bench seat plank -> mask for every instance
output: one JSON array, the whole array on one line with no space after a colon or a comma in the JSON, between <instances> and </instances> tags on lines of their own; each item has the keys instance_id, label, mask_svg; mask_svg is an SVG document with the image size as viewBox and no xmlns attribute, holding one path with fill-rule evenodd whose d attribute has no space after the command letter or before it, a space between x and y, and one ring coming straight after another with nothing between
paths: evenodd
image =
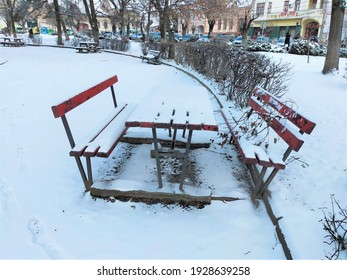
<instances>
[{"instance_id":1,"label":"bench seat plank","mask_svg":"<svg viewBox=\"0 0 347 280\"><path fill-rule=\"evenodd\" d=\"M232 138L235 144L238 149L244 163L251 164L258 164L265 167L274 167L278 169L285 169L285 163L277 155L273 153L269 153L269 151L264 149L260 146L253 144L247 140L242 138L240 139L235 133L235 131L241 130L237 124L233 127L229 124L235 122L230 114L227 110L223 109L221 111L222 116L225 121L228 128L232 135Z\"/></svg>"},{"instance_id":2,"label":"bench seat plank","mask_svg":"<svg viewBox=\"0 0 347 280\"><path fill-rule=\"evenodd\" d=\"M259 114L277 134L287 143L289 147L295 151L299 151L304 142L301 138L301 135L293 130L287 125L286 126L285 121L286 119L279 120L275 117L271 117L271 122L267 121L269 117L269 116L273 116L272 112L271 112L260 103L255 97L251 97L249 100L248 104L255 110L256 110Z\"/></svg>"},{"instance_id":3,"label":"bench seat plank","mask_svg":"<svg viewBox=\"0 0 347 280\"><path fill-rule=\"evenodd\" d=\"M70 153L71 156L81 155L89 157L108 157L116 146L121 138L126 132L125 122L129 115L134 111L135 105L131 104L127 104L124 106L119 106L116 108L120 107L115 115L109 123L94 138L88 142L79 145L72 149Z\"/></svg>"}]
</instances>

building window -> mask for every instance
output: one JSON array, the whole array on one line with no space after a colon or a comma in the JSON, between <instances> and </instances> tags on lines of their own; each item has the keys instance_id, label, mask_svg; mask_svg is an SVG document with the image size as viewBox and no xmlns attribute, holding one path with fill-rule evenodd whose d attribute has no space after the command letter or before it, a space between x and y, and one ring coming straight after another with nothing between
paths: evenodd
<instances>
[{"instance_id":1,"label":"building window","mask_svg":"<svg viewBox=\"0 0 347 280\"><path fill-rule=\"evenodd\" d=\"M289 1L284 1L284 3L283 12L287 13L289 8Z\"/></svg>"},{"instance_id":2,"label":"building window","mask_svg":"<svg viewBox=\"0 0 347 280\"><path fill-rule=\"evenodd\" d=\"M300 4L301 0L295 0L295 5L294 9L295 11L299 11L300 9Z\"/></svg>"},{"instance_id":3,"label":"building window","mask_svg":"<svg viewBox=\"0 0 347 280\"><path fill-rule=\"evenodd\" d=\"M226 30L227 30L227 20L228 19L224 18L223 23L223 29Z\"/></svg>"},{"instance_id":4,"label":"building window","mask_svg":"<svg viewBox=\"0 0 347 280\"><path fill-rule=\"evenodd\" d=\"M267 12L269 14L271 14L272 8L272 2L270 2L268 3Z\"/></svg>"},{"instance_id":5,"label":"building window","mask_svg":"<svg viewBox=\"0 0 347 280\"><path fill-rule=\"evenodd\" d=\"M230 19L229 22L229 29L232 30L233 28L233 19Z\"/></svg>"},{"instance_id":6,"label":"building window","mask_svg":"<svg viewBox=\"0 0 347 280\"><path fill-rule=\"evenodd\" d=\"M261 2L263 3L257 3L256 10L256 14L259 16L264 15L265 3L266 2Z\"/></svg>"},{"instance_id":7,"label":"building window","mask_svg":"<svg viewBox=\"0 0 347 280\"><path fill-rule=\"evenodd\" d=\"M218 26L217 29L220 30L221 30L222 21L220 20L218 20L218 24L217 22Z\"/></svg>"},{"instance_id":8,"label":"building window","mask_svg":"<svg viewBox=\"0 0 347 280\"><path fill-rule=\"evenodd\" d=\"M107 30L108 28L108 22L106 21L104 21L104 29Z\"/></svg>"}]
</instances>

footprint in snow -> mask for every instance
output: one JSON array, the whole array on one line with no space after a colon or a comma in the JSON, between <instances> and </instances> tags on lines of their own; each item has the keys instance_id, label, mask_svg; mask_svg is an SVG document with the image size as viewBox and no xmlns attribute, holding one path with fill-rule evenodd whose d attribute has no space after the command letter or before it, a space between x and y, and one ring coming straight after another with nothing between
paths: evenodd
<instances>
[{"instance_id":1,"label":"footprint in snow","mask_svg":"<svg viewBox=\"0 0 347 280\"><path fill-rule=\"evenodd\" d=\"M12 188L8 182L2 178L0 178L0 216L1 218L5 218L10 211L14 209L17 204L16 201L13 186Z\"/></svg>"},{"instance_id":2,"label":"footprint in snow","mask_svg":"<svg viewBox=\"0 0 347 280\"><path fill-rule=\"evenodd\" d=\"M19 167L19 171L20 173L24 173L28 170L28 166L27 157L25 150L23 147L21 147L17 149L17 158L18 158L20 162Z\"/></svg>"},{"instance_id":3,"label":"footprint in snow","mask_svg":"<svg viewBox=\"0 0 347 280\"><path fill-rule=\"evenodd\" d=\"M36 218L34 218L30 220L28 224L28 228L32 235L32 239L33 243L38 245L46 252L50 259L62 259L61 253L59 251L56 244L55 243L51 238L47 232L47 230L43 222Z\"/></svg>"}]
</instances>

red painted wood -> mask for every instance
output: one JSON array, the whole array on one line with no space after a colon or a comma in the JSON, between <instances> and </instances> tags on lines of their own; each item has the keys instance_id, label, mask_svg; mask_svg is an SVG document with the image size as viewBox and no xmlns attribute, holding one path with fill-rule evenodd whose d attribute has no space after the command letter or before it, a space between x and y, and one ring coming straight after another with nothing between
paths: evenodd
<instances>
[{"instance_id":1,"label":"red painted wood","mask_svg":"<svg viewBox=\"0 0 347 280\"><path fill-rule=\"evenodd\" d=\"M238 138L234 133L227 118L226 117L223 112L221 112L223 119L224 119L227 126L232 135L234 143L238 150L242 158L242 160L244 163L253 165L258 164L262 166L269 167L273 166L274 168L283 170L284 168L285 170L285 165L282 163L273 162L270 157L270 161L259 160L255 152L255 157L253 158L247 158L244 153L241 147L238 142Z\"/></svg>"},{"instance_id":2,"label":"red painted wood","mask_svg":"<svg viewBox=\"0 0 347 280\"><path fill-rule=\"evenodd\" d=\"M283 116L295 125L302 131L305 133L310 134L313 130L315 128L316 124L312 122L295 111L283 103L273 96L272 96L265 90L261 88L257 87L253 90L253 94L261 99L264 103L268 104L273 108L276 110Z\"/></svg>"},{"instance_id":3,"label":"red painted wood","mask_svg":"<svg viewBox=\"0 0 347 280\"><path fill-rule=\"evenodd\" d=\"M267 121L269 114L270 116L270 112L251 98L250 98L248 102L249 105L256 111L261 114L259 114L280 137L289 145L289 147L295 151L297 151L300 149L304 142L300 139L297 138L291 131L287 129L275 118L271 118L271 121Z\"/></svg>"},{"instance_id":4,"label":"red painted wood","mask_svg":"<svg viewBox=\"0 0 347 280\"><path fill-rule=\"evenodd\" d=\"M107 153L100 152L98 151L96 155L98 157L108 158L110 154L111 154L114 149L118 144L123 136L125 135L127 130L129 129L127 128L125 128L125 129L120 136L114 143Z\"/></svg>"},{"instance_id":5,"label":"red painted wood","mask_svg":"<svg viewBox=\"0 0 347 280\"><path fill-rule=\"evenodd\" d=\"M284 170L286 166L284 165L286 164L274 162L271 161L274 167L274 168L282 170Z\"/></svg>"},{"instance_id":6,"label":"red painted wood","mask_svg":"<svg viewBox=\"0 0 347 280\"><path fill-rule=\"evenodd\" d=\"M70 151L69 154L71 156L76 156L81 157L84 151L87 147L86 145L85 147L84 147L79 151Z\"/></svg>"},{"instance_id":7,"label":"red painted wood","mask_svg":"<svg viewBox=\"0 0 347 280\"><path fill-rule=\"evenodd\" d=\"M100 93L117 82L118 82L118 76L114 76L100 83L93 87L88 89L69 99L63 102L58 105L54 106L51 107L54 115L56 119L57 118L60 117L88 100L96 95Z\"/></svg>"},{"instance_id":8,"label":"red painted wood","mask_svg":"<svg viewBox=\"0 0 347 280\"><path fill-rule=\"evenodd\" d=\"M218 126L216 125L207 125L203 124L202 127L203 130L216 131L218 131Z\"/></svg>"},{"instance_id":9,"label":"red painted wood","mask_svg":"<svg viewBox=\"0 0 347 280\"><path fill-rule=\"evenodd\" d=\"M251 164L258 164L258 160L255 158L247 158L244 153L241 147L238 142L238 138L234 133L227 118L226 117L223 112L221 112L222 116L225 121L225 123L227 126L232 135L232 139L240 154L244 163Z\"/></svg>"}]
</instances>

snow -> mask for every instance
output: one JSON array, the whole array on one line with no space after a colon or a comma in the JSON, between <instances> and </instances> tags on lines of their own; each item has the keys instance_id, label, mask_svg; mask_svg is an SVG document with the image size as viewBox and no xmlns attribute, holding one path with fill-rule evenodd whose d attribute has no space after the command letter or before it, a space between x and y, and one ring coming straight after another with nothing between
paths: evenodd
<instances>
[{"instance_id":1,"label":"snow","mask_svg":"<svg viewBox=\"0 0 347 280\"><path fill-rule=\"evenodd\" d=\"M202 209L118 201L112 202L93 198L86 193L75 162L68 154L70 147L61 122L52 115L51 107L116 74L120 80L115 87L118 102L140 104L156 84L164 84L173 90L177 85L196 86L198 82L175 68L164 65L151 65L133 57L109 53L79 54L72 49L27 46L18 48L4 47L0 50L0 78L1 101L0 106L0 144L1 150L0 173L0 260L88 260L125 260L183 260L285 260L285 256L263 204L255 205L249 196L249 179L245 168L232 145L222 145L218 134L202 131L201 138L208 142L213 139L212 147L193 150L191 155L196 178L188 178L187 185L195 180L203 186L202 194L209 190L215 195L237 197L241 200L230 202L215 201ZM298 152L288 157L286 169L279 172L270 186L271 194L270 202L277 217L282 217L280 224L294 260L322 260L334 247L327 244L321 221L324 212L331 211L331 194L345 207L347 202L347 80L342 77L344 73L321 74L324 62L323 57L311 57L307 64L306 57L280 53L268 53L273 59L292 62L293 68L289 88L285 98L294 100L298 110L318 125ZM154 159L149 157L150 144L132 145L120 143L109 159L96 159L93 163L96 178L116 179L120 187L134 186L141 188L157 186ZM77 139L82 139L91 128L95 115L102 117L105 103L112 103L107 93L100 101L70 112L68 116ZM170 182L169 176L165 176L164 184L167 189L178 190L178 184ZM140 47L133 44L129 54L140 55ZM211 103L217 115L218 105L210 95ZM168 172L177 172L169 164L163 168ZM344 68L347 59L340 59L340 69ZM136 135L146 132L135 130L128 133ZM217 95L223 104L227 104L223 96ZM52 44L44 37L43 44ZM345 252L340 258L347 259Z\"/></svg>"}]
</instances>

